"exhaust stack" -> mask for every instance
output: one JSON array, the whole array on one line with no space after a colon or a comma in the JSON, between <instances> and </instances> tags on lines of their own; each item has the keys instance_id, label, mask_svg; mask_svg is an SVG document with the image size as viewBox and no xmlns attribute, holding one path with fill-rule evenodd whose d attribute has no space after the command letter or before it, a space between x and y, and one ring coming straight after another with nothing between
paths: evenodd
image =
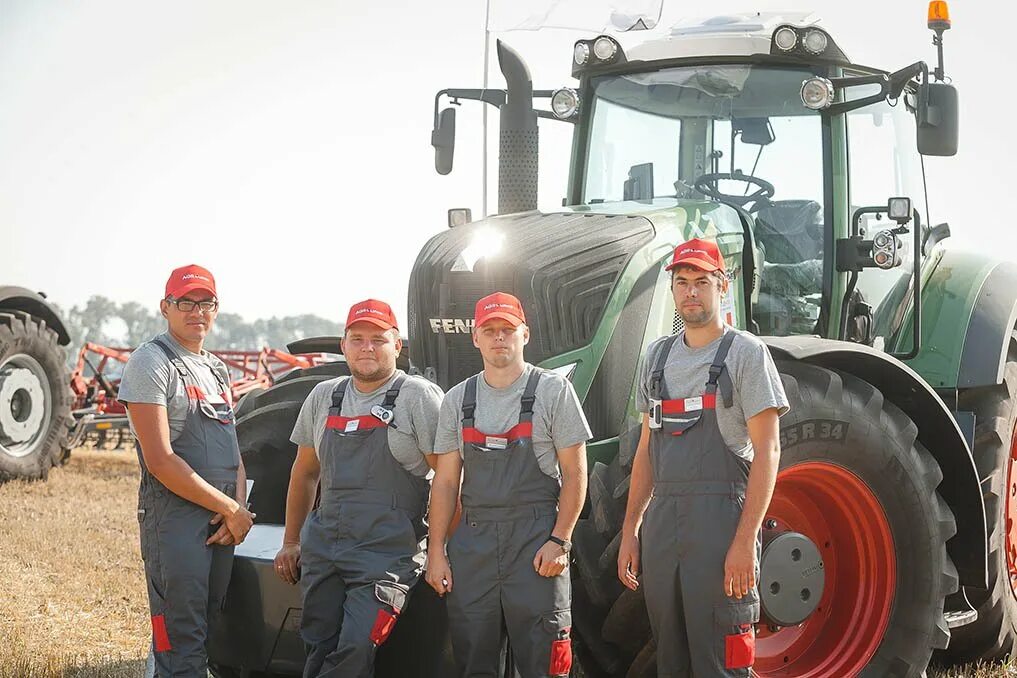
<instances>
[{"instance_id":1,"label":"exhaust stack","mask_svg":"<svg viewBox=\"0 0 1017 678\"><path fill-rule=\"evenodd\" d=\"M498 39L496 47L499 65L507 84L507 101L500 108L499 172L498 189L498 214L504 214L535 210L537 206L538 162L538 136L537 115L533 108L533 89L531 77L525 64L517 52Z\"/></svg>"}]
</instances>

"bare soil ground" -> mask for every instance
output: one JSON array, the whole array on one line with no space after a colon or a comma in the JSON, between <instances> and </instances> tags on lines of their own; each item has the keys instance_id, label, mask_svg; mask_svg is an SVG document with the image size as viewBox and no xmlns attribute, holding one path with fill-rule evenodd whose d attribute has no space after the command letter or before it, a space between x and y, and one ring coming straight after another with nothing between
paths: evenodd
<instances>
[{"instance_id":1,"label":"bare soil ground","mask_svg":"<svg viewBox=\"0 0 1017 678\"><path fill-rule=\"evenodd\" d=\"M148 609L138 542L136 503L138 476L136 456L131 451L77 450L65 467L53 470L47 483L12 482L0 486L0 678L134 678L142 676L149 642ZM1017 667L996 665L929 672L930 678L1017 678Z\"/></svg>"}]
</instances>

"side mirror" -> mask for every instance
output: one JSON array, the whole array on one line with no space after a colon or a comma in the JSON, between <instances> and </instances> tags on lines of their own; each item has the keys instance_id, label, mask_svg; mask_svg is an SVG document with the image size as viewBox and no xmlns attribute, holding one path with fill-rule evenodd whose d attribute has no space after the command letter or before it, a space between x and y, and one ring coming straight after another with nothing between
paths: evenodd
<instances>
[{"instance_id":1,"label":"side mirror","mask_svg":"<svg viewBox=\"0 0 1017 678\"><path fill-rule=\"evenodd\" d=\"M959 114L957 90L953 85L935 82L931 82L920 85L919 96L917 142L919 153L928 156L952 156L956 154L958 146Z\"/></svg>"},{"instance_id":2,"label":"side mirror","mask_svg":"<svg viewBox=\"0 0 1017 678\"><path fill-rule=\"evenodd\" d=\"M453 164L455 137L455 120L456 112L455 108L449 107L441 111L436 128L432 131L431 144L435 149L435 170L442 175L450 174Z\"/></svg>"}]
</instances>

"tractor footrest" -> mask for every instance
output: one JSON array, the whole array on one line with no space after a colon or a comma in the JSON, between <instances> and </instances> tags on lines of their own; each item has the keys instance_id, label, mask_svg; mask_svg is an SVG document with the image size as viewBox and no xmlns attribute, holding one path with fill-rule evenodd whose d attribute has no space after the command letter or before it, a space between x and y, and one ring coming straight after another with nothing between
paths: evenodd
<instances>
[{"instance_id":1,"label":"tractor footrest","mask_svg":"<svg viewBox=\"0 0 1017 678\"><path fill-rule=\"evenodd\" d=\"M951 629L957 628L972 623L977 620L978 614L976 610L970 609L971 610L951 611L945 612L944 616L948 626Z\"/></svg>"}]
</instances>

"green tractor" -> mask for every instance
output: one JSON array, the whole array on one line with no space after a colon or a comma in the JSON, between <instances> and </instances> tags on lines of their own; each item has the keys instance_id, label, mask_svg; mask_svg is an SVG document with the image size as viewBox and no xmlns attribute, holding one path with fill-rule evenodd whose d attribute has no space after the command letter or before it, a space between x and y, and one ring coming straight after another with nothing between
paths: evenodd
<instances>
[{"instance_id":1,"label":"green tractor","mask_svg":"<svg viewBox=\"0 0 1017 678\"><path fill-rule=\"evenodd\" d=\"M435 101L436 169L443 174L452 170L456 108L439 109L441 100L477 100L500 108L499 215L471 223L466 211L450 211L449 229L428 241L416 260L409 284L408 324L412 367L446 389L482 368L470 336L475 301L493 290L511 291L524 302L531 329L527 360L568 376L581 398L596 438L588 446L591 473L588 504L574 536L574 635L583 676L654 676L654 651L641 593L623 589L616 577L616 554L641 416L634 407L637 368L650 341L681 329L664 266L676 244L692 237L715 238L724 254L732 286L724 312L729 323L762 336L777 361L792 407L781 421L782 467L765 525L755 671L761 676L921 676L936 651L945 663L999 658L1011 652L1017 621L1017 485L1014 390L1017 386L1017 265L945 249L948 225L929 223L923 157L954 155L957 141L957 90L943 82L942 36L949 24L943 3L933 3L930 19L940 59L933 72L921 61L893 73L852 63L829 33L802 15L752 14L676 26L668 36L626 49L611 35L576 42L572 56L577 87L535 92L523 60L503 43L496 48L507 89L443 89ZM239 552L227 612L234 617L212 655L218 665L285 672L298 664L299 595L271 575L271 559L281 540L281 528L260 524ZM286 439L301 399L324 374L303 374L243 402L239 433L259 518L281 521L286 472L294 451ZM559 211L537 209L538 116L575 125L568 193ZM400 653L420 651L414 624L430 633L434 601L425 586L415 594L423 611L401 623ZM417 661L378 675L450 675ZM533 97L550 99L550 111L533 109Z\"/></svg>"}]
</instances>

